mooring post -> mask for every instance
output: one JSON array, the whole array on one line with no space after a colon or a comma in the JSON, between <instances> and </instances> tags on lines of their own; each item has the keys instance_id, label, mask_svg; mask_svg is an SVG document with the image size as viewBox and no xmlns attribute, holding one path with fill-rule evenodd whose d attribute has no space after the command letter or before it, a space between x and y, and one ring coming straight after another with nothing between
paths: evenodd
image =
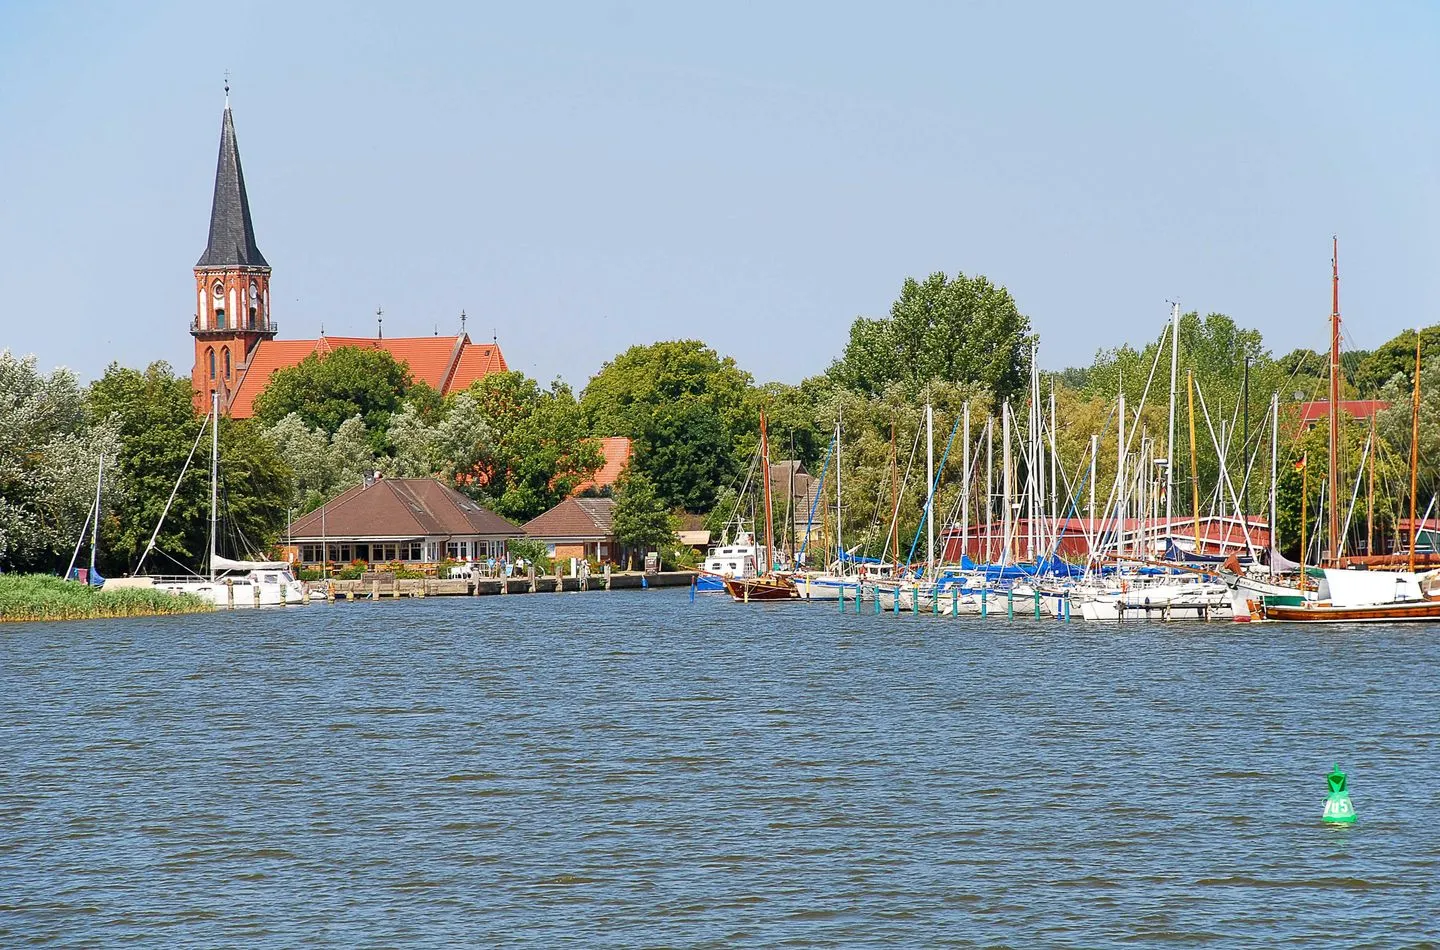
<instances>
[{"instance_id":1,"label":"mooring post","mask_svg":"<svg viewBox=\"0 0 1440 950\"><path fill-rule=\"evenodd\" d=\"M1014 610L1014 596L1013 587L1007 591L1007 620L1013 620Z\"/></svg>"},{"instance_id":2,"label":"mooring post","mask_svg":"<svg viewBox=\"0 0 1440 950\"><path fill-rule=\"evenodd\" d=\"M252 582L251 586L252 594L253 606L257 608L261 605L261 589L259 583Z\"/></svg>"},{"instance_id":3,"label":"mooring post","mask_svg":"<svg viewBox=\"0 0 1440 950\"><path fill-rule=\"evenodd\" d=\"M536 572L533 563L527 567L527 574L529 585L529 592L534 594L537 590Z\"/></svg>"},{"instance_id":4,"label":"mooring post","mask_svg":"<svg viewBox=\"0 0 1440 950\"><path fill-rule=\"evenodd\" d=\"M1034 592L1034 619L1040 619L1041 615L1041 597L1039 589L1037 587Z\"/></svg>"},{"instance_id":5,"label":"mooring post","mask_svg":"<svg viewBox=\"0 0 1440 950\"><path fill-rule=\"evenodd\" d=\"M233 610L235 606L234 599L234 591L233 580L226 578L227 594L227 602L228 608Z\"/></svg>"},{"instance_id":6,"label":"mooring post","mask_svg":"<svg viewBox=\"0 0 1440 950\"><path fill-rule=\"evenodd\" d=\"M952 587L952 615L958 615L958 587Z\"/></svg>"},{"instance_id":7,"label":"mooring post","mask_svg":"<svg viewBox=\"0 0 1440 950\"><path fill-rule=\"evenodd\" d=\"M380 600L379 582L378 580L372 580L371 598L374 602Z\"/></svg>"},{"instance_id":8,"label":"mooring post","mask_svg":"<svg viewBox=\"0 0 1440 950\"><path fill-rule=\"evenodd\" d=\"M839 612L844 615L845 611L845 603L846 597L843 584L843 582L840 589L840 594L838 598L839 608Z\"/></svg>"},{"instance_id":9,"label":"mooring post","mask_svg":"<svg viewBox=\"0 0 1440 950\"><path fill-rule=\"evenodd\" d=\"M607 562L604 566L604 589L607 591L611 590L611 565Z\"/></svg>"},{"instance_id":10,"label":"mooring post","mask_svg":"<svg viewBox=\"0 0 1440 950\"><path fill-rule=\"evenodd\" d=\"M981 617L985 619L988 615L988 587L982 588L981 595Z\"/></svg>"}]
</instances>

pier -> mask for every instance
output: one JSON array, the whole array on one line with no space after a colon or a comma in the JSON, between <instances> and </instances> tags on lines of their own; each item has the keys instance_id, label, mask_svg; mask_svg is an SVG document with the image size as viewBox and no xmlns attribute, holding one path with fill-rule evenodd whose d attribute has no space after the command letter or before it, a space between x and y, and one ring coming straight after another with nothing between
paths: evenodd
<instances>
[{"instance_id":1,"label":"pier","mask_svg":"<svg viewBox=\"0 0 1440 950\"><path fill-rule=\"evenodd\" d=\"M637 572L610 572L582 577L547 575L530 575L495 578L480 577L471 579L397 578L392 574L378 572L358 579L309 582L307 594L310 598L341 601L437 597L484 596L537 593L546 594L684 587L690 586L697 576L695 571L663 571L649 574Z\"/></svg>"}]
</instances>

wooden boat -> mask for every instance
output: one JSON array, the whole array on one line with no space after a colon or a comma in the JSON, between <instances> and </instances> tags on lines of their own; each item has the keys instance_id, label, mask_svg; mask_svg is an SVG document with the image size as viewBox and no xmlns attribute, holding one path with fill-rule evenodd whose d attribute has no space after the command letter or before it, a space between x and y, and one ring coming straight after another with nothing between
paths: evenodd
<instances>
[{"instance_id":1,"label":"wooden boat","mask_svg":"<svg viewBox=\"0 0 1440 950\"><path fill-rule=\"evenodd\" d=\"M1428 599L1410 602L1355 606L1337 606L1323 602L1294 605L1275 603L1267 598L1258 604L1261 617L1267 621L1321 623L1358 623L1433 622L1440 621L1440 601Z\"/></svg>"},{"instance_id":2,"label":"wooden boat","mask_svg":"<svg viewBox=\"0 0 1440 950\"><path fill-rule=\"evenodd\" d=\"M763 572L749 577L724 577L723 582L726 590L736 602L769 601L798 599L799 593L791 576L779 573L773 569L774 551L774 538L767 427L765 413L760 413L760 467L763 473L763 498L766 530L764 547Z\"/></svg>"},{"instance_id":3,"label":"wooden boat","mask_svg":"<svg viewBox=\"0 0 1440 950\"><path fill-rule=\"evenodd\" d=\"M792 578L786 575L772 574L745 578L725 578L723 582L726 590L736 602L789 600L799 598L799 593Z\"/></svg>"}]
</instances>

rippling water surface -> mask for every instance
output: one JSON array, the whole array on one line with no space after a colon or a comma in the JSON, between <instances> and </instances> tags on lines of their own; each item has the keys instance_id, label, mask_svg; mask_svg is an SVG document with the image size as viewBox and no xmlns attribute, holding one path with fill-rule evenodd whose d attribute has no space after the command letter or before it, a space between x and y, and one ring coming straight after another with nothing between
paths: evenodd
<instances>
[{"instance_id":1,"label":"rippling water surface","mask_svg":"<svg viewBox=\"0 0 1440 950\"><path fill-rule=\"evenodd\" d=\"M0 626L0 945L40 942L189 945L404 944L659 945L1240 943L1254 945L1410 944L1440 935L1440 629L1097 625L844 615L817 604L741 605L678 591L364 603L135 621ZM1349 770L1359 824L1339 830L1319 822L1331 762Z\"/></svg>"}]
</instances>

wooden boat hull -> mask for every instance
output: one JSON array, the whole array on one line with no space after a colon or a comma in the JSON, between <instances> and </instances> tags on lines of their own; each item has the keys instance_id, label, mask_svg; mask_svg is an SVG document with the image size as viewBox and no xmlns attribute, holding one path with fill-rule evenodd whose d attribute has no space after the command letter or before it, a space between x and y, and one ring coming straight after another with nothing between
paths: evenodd
<instances>
[{"instance_id":1,"label":"wooden boat hull","mask_svg":"<svg viewBox=\"0 0 1440 950\"><path fill-rule=\"evenodd\" d=\"M786 577L766 576L739 579L733 578L725 578L724 583L726 591L738 602L790 600L799 598L799 594L793 581Z\"/></svg>"},{"instance_id":2,"label":"wooden boat hull","mask_svg":"<svg viewBox=\"0 0 1440 950\"><path fill-rule=\"evenodd\" d=\"M1292 605L1271 603L1268 599L1260 604L1261 614L1266 621L1318 623L1384 623L1407 622L1440 622L1440 601L1425 600L1402 603L1347 607L1339 607L1325 604Z\"/></svg>"}]
</instances>

